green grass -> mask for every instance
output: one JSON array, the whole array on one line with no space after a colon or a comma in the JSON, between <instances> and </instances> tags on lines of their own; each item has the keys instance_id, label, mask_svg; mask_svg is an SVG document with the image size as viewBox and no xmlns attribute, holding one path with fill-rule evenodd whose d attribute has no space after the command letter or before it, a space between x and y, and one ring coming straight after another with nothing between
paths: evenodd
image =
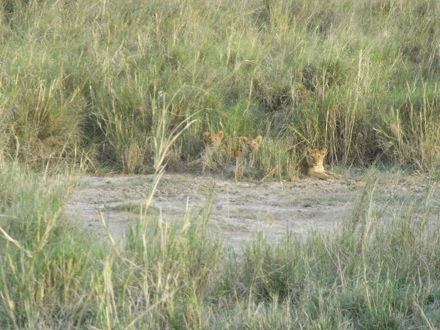
<instances>
[{"instance_id":1,"label":"green grass","mask_svg":"<svg viewBox=\"0 0 440 330\"><path fill-rule=\"evenodd\" d=\"M262 234L237 257L208 228L210 205L199 216L185 215L181 225L163 223L149 204L165 167L179 171L184 163L198 157L203 150L202 135L205 130L224 130L231 146L239 136L264 135L263 145L253 159L254 167L249 177L263 179L293 177L304 146L327 146L330 152L329 161L344 168L354 165L397 166L427 171L438 180L440 133L439 101L440 59L438 50L440 6L436 0L408 1L390 0L348 1L258 0L238 1L106 1L4 0L0 6L0 256L0 328L179 328L434 329L440 327L439 230L424 219L439 206L429 191L421 204L405 203L383 212L394 204L376 198L376 183L367 184L350 219L336 233L311 235L303 242L287 232L283 242L274 246ZM100 242L72 225L62 212L72 185L67 179L46 174L78 170L100 172L108 168L120 172L156 172L151 193L138 211L140 220L128 230L123 246ZM285 151L294 145L292 156Z\"/></svg>"},{"instance_id":2,"label":"green grass","mask_svg":"<svg viewBox=\"0 0 440 330\"><path fill-rule=\"evenodd\" d=\"M196 121L182 135L169 151L168 169L182 169L181 163L196 158L202 150L202 132L223 129L229 138L262 134L272 150L270 158L294 145L298 157L306 146L327 146L330 151L330 162L341 165L368 165L375 161L426 169L439 162L439 97L440 59L438 50L440 6L433 0L403 2L398 0L340 1L259 1L255 0L210 2L202 1L76 1L72 3L50 0L4 1L0 11L1 42L0 51L2 59L0 113L2 125L0 152L2 158L19 160L37 166L79 163L82 169L96 170L103 167L125 172L151 172L155 166L157 119L166 108L167 115L163 133L167 134L179 125L185 126L190 118ZM260 154L264 177L275 167ZM287 162L282 160L276 173L292 173Z\"/></svg>"},{"instance_id":3,"label":"green grass","mask_svg":"<svg viewBox=\"0 0 440 330\"><path fill-rule=\"evenodd\" d=\"M369 180L360 194L352 214L335 232L312 234L302 240L287 231L281 243L273 244L261 232L253 242L244 246L242 255L237 257L218 236L209 230L210 202L199 215L184 215L182 221L164 223L155 210L149 212L150 196L146 198L145 205L138 210L139 217L129 228L122 246L97 240L86 233L75 228L63 215L62 209L72 185L64 179L37 175L16 164L0 166L0 192L2 199L0 223L0 326L6 328L129 328L287 328L434 329L440 326L440 288L439 266L440 235L436 224L428 220L438 209L435 184L430 185L424 197L416 202L390 202L399 196L385 196L379 189L377 179Z\"/></svg>"}]
</instances>

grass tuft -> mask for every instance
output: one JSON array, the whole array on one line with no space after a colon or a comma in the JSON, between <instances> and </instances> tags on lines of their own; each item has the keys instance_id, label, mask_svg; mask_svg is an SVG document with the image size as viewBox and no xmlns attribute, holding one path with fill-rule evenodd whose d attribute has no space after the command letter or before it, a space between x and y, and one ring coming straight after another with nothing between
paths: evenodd
<instances>
[{"instance_id":1,"label":"grass tuft","mask_svg":"<svg viewBox=\"0 0 440 330\"><path fill-rule=\"evenodd\" d=\"M330 152L330 162L340 165L368 165L376 161L426 170L439 162L439 124L438 109L439 89L438 20L440 7L436 1L410 1L404 5L399 1L330 1L323 5L321 1L261 1L205 3L198 1L141 2L127 4L123 1L92 3L83 0L70 4L51 1L5 1L0 9L0 50L2 57L0 114L2 125L0 152L2 157L40 166L78 163L89 168L109 167L127 173L152 171L155 167L154 142L158 118L165 118L159 112L166 111L167 131L187 123L188 119L199 121L191 131L181 136L178 148L169 151L171 169L182 169L182 161L191 160L202 152L201 136L204 131L222 129L231 137L264 134L264 139L278 148L276 154L283 153L285 144L304 145L326 145ZM264 167L261 177L268 176L273 167ZM283 163L280 172L289 172L289 164Z\"/></svg>"},{"instance_id":2,"label":"grass tuft","mask_svg":"<svg viewBox=\"0 0 440 330\"><path fill-rule=\"evenodd\" d=\"M137 207L139 218L133 220L122 245L98 241L75 228L63 215L61 211L69 191L65 181L39 176L19 166L1 165L0 170L2 204L0 222L1 231L0 278L0 326L7 328L69 328L74 327L121 328L222 328L232 326L239 328L285 328L355 328L437 328L440 324L440 279L438 275L440 234L432 216L438 211L437 186L433 183L424 195L410 201L400 199L398 192L384 194L379 188L380 174L373 172L351 215L335 232L312 233L304 240L287 231L283 240L275 244L260 233L253 242L244 246L243 255L237 256L209 229L210 203L198 214L187 212L181 221L164 222L158 209L150 209L151 200L160 177L159 173L144 204Z\"/></svg>"}]
</instances>

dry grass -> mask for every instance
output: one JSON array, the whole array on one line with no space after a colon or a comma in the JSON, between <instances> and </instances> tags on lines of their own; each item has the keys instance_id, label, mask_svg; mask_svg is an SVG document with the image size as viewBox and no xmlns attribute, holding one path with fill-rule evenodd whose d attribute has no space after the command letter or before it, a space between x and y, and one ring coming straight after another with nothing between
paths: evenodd
<instances>
[{"instance_id":1,"label":"dry grass","mask_svg":"<svg viewBox=\"0 0 440 330\"><path fill-rule=\"evenodd\" d=\"M440 127L438 110L439 98L440 59L438 50L440 6L432 0L402 2L397 0L377 1L302 1L197 1L122 1L100 2L78 1L74 3L47 0L43 1L5 1L0 9L2 40L0 51L2 56L0 113L2 129L0 136L0 157L40 165L80 164L83 169L96 170L105 167L128 173L154 171L159 133L164 137L180 125L186 126L189 119L198 121L184 132L169 152L169 169L182 169L182 163L196 158L202 150L202 133L206 130L224 130L228 138L262 135L267 146L256 159L261 171L260 177L295 175L284 151L294 145L298 158L306 146L327 146L330 152L329 162L341 165L368 165L374 162L414 167L424 171L439 163ZM159 126L158 120L166 119L165 126Z\"/></svg>"},{"instance_id":2,"label":"dry grass","mask_svg":"<svg viewBox=\"0 0 440 330\"><path fill-rule=\"evenodd\" d=\"M254 169L247 175L261 179L292 177L305 146L328 146L331 163L344 166L377 164L407 166L438 175L440 135L439 99L440 57L438 49L440 6L435 0L304 1L300 0L274 1L105 1L5 0L0 5L0 223L0 327L9 328L304 328L440 328L439 231L414 215L428 215L433 209L432 193L428 191L421 207L403 204L385 215L392 220L383 225L383 213L375 201L375 182L368 185L345 229L333 235L313 235L303 243L287 233L284 243L274 246L262 236L246 249L240 261L207 231L211 205L200 217L186 216L181 225L164 224L149 204L166 165L171 170L198 157L203 149L202 132L224 130L229 145L239 136L264 136L263 144L252 160ZM158 175L142 208L138 224L128 231L124 246L106 245L75 229L63 216L62 210L71 186L63 180L46 177L46 169L71 170L76 168L99 171L108 167L121 172L154 172ZM41 176L32 173L21 164L44 170Z\"/></svg>"},{"instance_id":3,"label":"dry grass","mask_svg":"<svg viewBox=\"0 0 440 330\"><path fill-rule=\"evenodd\" d=\"M440 236L437 224L427 222L431 214L439 210L437 184L430 184L424 199L419 202L388 203L390 196L379 195L376 188L379 173L374 174L359 198L351 217L337 232L324 234L314 233L304 241L287 232L283 241L275 245L260 234L254 242L245 246L243 256L238 259L222 242L221 237L214 237L207 227L210 216L210 202L199 215L186 214L180 222L163 222L158 211L149 207L161 174L159 173L144 204L136 207L139 218L130 228L122 245L100 242L73 227L61 212L68 193L66 179L46 178L33 174L19 166L1 165L0 172L1 215L0 220L0 326L6 328L144 328L381 328L437 328L440 324L439 260Z\"/></svg>"}]
</instances>

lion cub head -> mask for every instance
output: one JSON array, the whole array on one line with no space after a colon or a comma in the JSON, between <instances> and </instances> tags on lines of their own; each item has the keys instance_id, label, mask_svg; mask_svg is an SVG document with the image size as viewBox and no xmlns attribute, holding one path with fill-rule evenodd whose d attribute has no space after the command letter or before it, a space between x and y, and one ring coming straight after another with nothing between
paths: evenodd
<instances>
[{"instance_id":1,"label":"lion cub head","mask_svg":"<svg viewBox=\"0 0 440 330\"><path fill-rule=\"evenodd\" d=\"M254 138L240 137L239 138L239 143L244 146L247 152L250 153L254 152L258 150L262 142L263 137L260 135L259 135Z\"/></svg>"},{"instance_id":2,"label":"lion cub head","mask_svg":"<svg viewBox=\"0 0 440 330\"><path fill-rule=\"evenodd\" d=\"M203 137L203 138L205 142L208 147L212 147L216 149L217 149L221 146L223 138L224 138L224 132L221 130L220 129L217 133L213 132L204 132Z\"/></svg>"},{"instance_id":3,"label":"lion cub head","mask_svg":"<svg viewBox=\"0 0 440 330\"><path fill-rule=\"evenodd\" d=\"M327 148L320 149L316 149L306 148L305 151L305 159L307 163L307 165L314 167L318 166L319 167L323 166L324 160L328 152L327 153Z\"/></svg>"},{"instance_id":4,"label":"lion cub head","mask_svg":"<svg viewBox=\"0 0 440 330\"><path fill-rule=\"evenodd\" d=\"M342 177L337 174L324 170L324 160L328 152L326 148L321 149L317 149L305 148L305 155L299 164L300 170L304 174L325 180L332 179L337 179Z\"/></svg>"}]
</instances>

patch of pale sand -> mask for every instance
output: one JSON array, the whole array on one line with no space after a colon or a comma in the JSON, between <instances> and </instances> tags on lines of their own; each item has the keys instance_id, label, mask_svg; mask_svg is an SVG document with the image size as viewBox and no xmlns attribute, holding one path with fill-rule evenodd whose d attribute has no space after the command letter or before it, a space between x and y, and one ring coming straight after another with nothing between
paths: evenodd
<instances>
[{"instance_id":1,"label":"patch of pale sand","mask_svg":"<svg viewBox=\"0 0 440 330\"><path fill-rule=\"evenodd\" d=\"M330 230L349 217L365 184L361 179L323 181L310 178L301 179L296 182L237 182L217 176L186 174L164 174L154 194L152 206L153 213L164 221L183 221L185 213L189 212L193 221L202 218L210 206L210 227L214 232L219 232L238 253L245 243L252 241L260 231L275 242L281 239L287 230L302 237L313 231L325 231ZM84 176L79 178L79 186L66 206L66 214L75 219L82 226L102 237L107 237L101 221L103 216L111 234L117 241L122 242L129 222L139 218L140 206L144 204L151 190L153 175L132 176L112 176L102 177ZM376 194L390 200L394 198L395 202L421 199L425 196L427 183L420 180L385 180L385 184L376 184Z\"/></svg>"}]
</instances>

